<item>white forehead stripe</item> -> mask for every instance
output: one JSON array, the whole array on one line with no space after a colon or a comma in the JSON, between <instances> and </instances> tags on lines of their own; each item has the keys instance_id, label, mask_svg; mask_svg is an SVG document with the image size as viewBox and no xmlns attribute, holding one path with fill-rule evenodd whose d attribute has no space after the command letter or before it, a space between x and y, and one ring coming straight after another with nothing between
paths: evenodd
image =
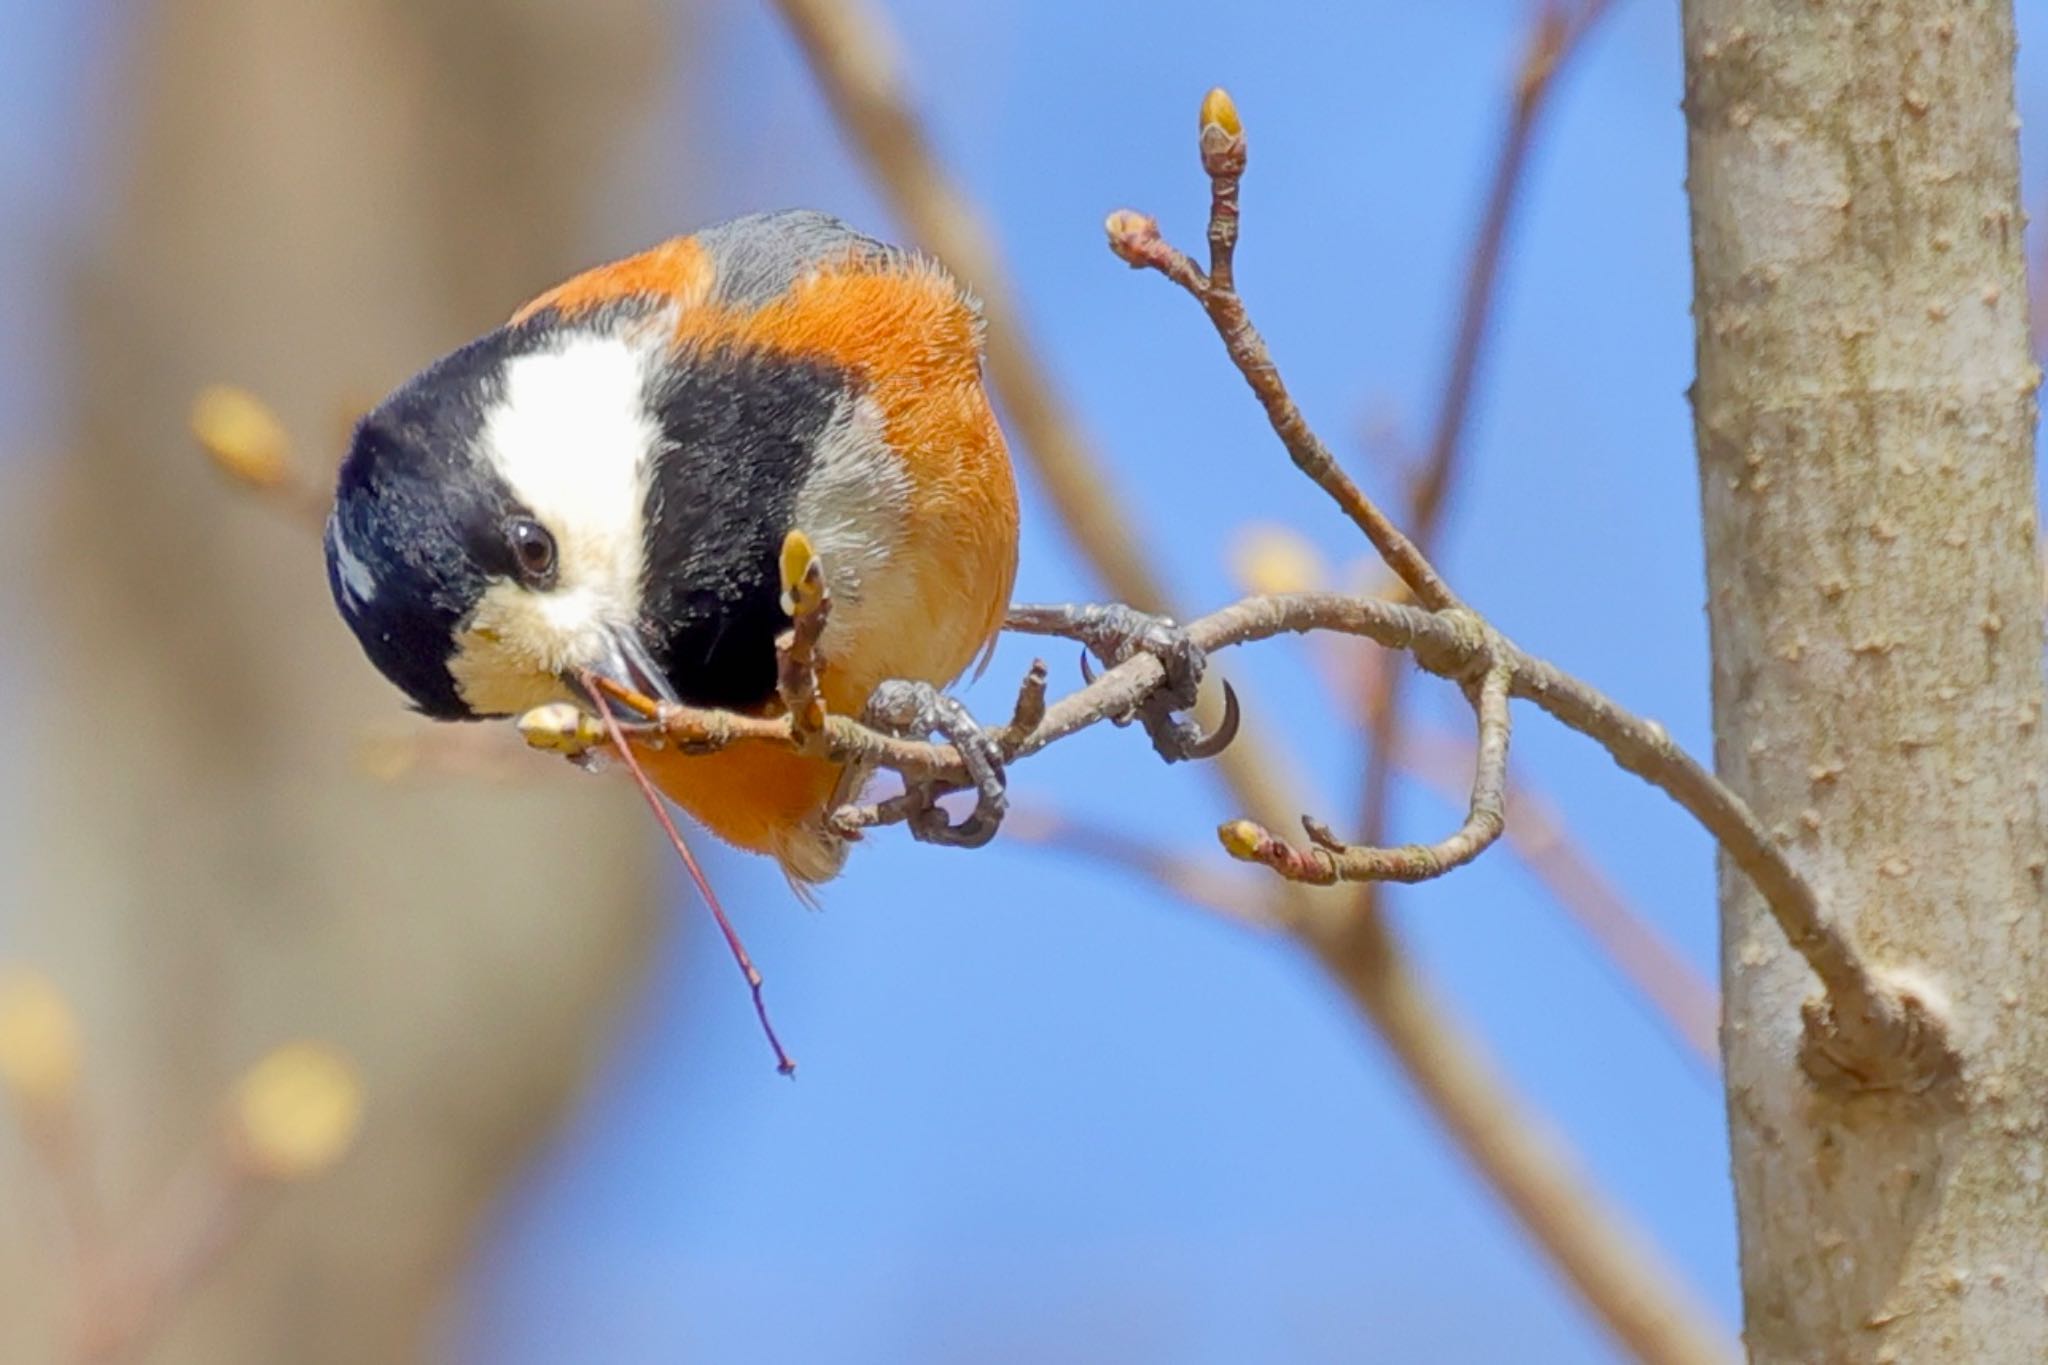
<instances>
[{"instance_id":1,"label":"white forehead stripe","mask_svg":"<svg viewBox=\"0 0 2048 1365\"><path fill-rule=\"evenodd\" d=\"M373 600L378 590L378 584L373 572L352 551L336 522L330 520L326 529L326 541L339 575L341 589L346 605L352 610L358 609Z\"/></svg>"},{"instance_id":2,"label":"white forehead stripe","mask_svg":"<svg viewBox=\"0 0 2048 1365\"><path fill-rule=\"evenodd\" d=\"M482 434L483 453L517 497L561 541L565 559L596 549L632 554L632 572L638 574L647 463L662 435L644 397L648 353L622 337L597 334L572 335L556 349L515 357L504 370L502 395L487 417Z\"/></svg>"}]
</instances>

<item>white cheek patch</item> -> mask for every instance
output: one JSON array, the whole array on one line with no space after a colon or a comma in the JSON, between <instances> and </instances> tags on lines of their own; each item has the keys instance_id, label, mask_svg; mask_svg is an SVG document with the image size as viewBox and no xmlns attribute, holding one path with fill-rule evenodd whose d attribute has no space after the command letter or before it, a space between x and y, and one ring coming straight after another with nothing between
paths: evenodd
<instances>
[{"instance_id":1,"label":"white cheek patch","mask_svg":"<svg viewBox=\"0 0 2048 1365\"><path fill-rule=\"evenodd\" d=\"M480 708L532 689L553 688L559 670L593 664L603 657L607 630L631 626L639 612L644 554L644 513L649 463L664 437L644 395L652 355L646 342L619 335L589 333L566 336L554 349L518 356L505 367L501 392L480 430L480 452L523 506L554 536L557 549L557 586L536 592L508 583L492 585L475 621L488 635L463 641L451 668L467 701Z\"/></svg>"},{"instance_id":2,"label":"white cheek patch","mask_svg":"<svg viewBox=\"0 0 2048 1365\"><path fill-rule=\"evenodd\" d=\"M505 367L502 396L486 418L481 439L483 453L514 493L555 536L565 560L575 558L597 568L598 550L631 556L629 581L638 581L646 465L662 435L644 396L650 357L646 350L623 337L599 333L569 336L558 349L518 356ZM564 586L579 586L567 580L572 565L564 562Z\"/></svg>"}]
</instances>

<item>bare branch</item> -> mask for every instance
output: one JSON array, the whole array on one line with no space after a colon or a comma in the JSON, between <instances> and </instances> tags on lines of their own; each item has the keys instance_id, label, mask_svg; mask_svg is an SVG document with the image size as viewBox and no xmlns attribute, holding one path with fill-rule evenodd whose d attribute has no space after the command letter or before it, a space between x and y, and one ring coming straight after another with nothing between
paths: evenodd
<instances>
[{"instance_id":1,"label":"bare branch","mask_svg":"<svg viewBox=\"0 0 2048 1365\"><path fill-rule=\"evenodd\" d=\"M1647 1005L1709 1073L1718 1069L1719 993L1616 886L1569 829L1565 813L1536 786L1509 773L1504 842ZM1398 736L1396 766L1450 804L1465 799L1477 753L1470 738L1431 726L1408 725ZM1308 545L1292 533L1267 529L1238 556L1238 580L1252 590L1272 592L1323 588L1332 576ZM1368 699L1356 685L1370 665L1392 666L1399 656L1365 647L1354 638L1320 634L1309 639L1309 657L1335 708L1359 712Z\"/></svg>"},{"instance_id":2,"label":"bare branch","mask_svg":"<svg viewBox=\"0 0 2048 1365\"><path fill-rule=\"evenodd\" d=\"M1504 826L1506 774L1510 733L1509 698L1510 669L1497 663L1487 671L1474 699L1479 731L1476 760L1467 818L1458 830L1437 843L1386 848L1347 845L1335 839L1323 824L1303 817L1313 848L1295 849L1251 821L1241 820L1224 825L1218 833L1227 851L1241 860L1264 863L1290 880L1326 885L1338 882L1417 882L1434 879L1474 860L1500 837Z\"/></svg>"},{"instance_id":3,"label":"bare branch","mask_svg":"<svg viewBox=\"0 0 2048 1365\"><path fill-rule=\"evenodd\" d=\"M1130 210L1118 210L1104 223L1112 250L1134 268L1154 269L1189 293L1204 308L1233 361L1267 413L1269 422L1298 468L1320 486L1354 522L1420 602L1434 608L1455 607L1458 601L1420 552L1344 471L1310 426L1288 392L1258 330L1251 323L1235 288L1210 277L1182 252L1162 239L1155 218ZM1226 167L1223 173L1212 172L1212 225L1220 213L1228 213L1228 228L1211 227L1212 241L1221 238L1226 244L1220 258L1228 268L1235 242L1237 181L1243 169L1244 137L1229 138L1234 155L1228 160L1209 151L1221 129L1213 123L1203 130L1205 165Z\"/></svg>"},{"instance_id":4,"label":"bare branch","mask_svg":"<svg viewBox=\"0 0 2048 1365\"><path fill-rule=\"evenodd\" d=\"M1524 652L1465 610L1437 613L1402 604L1338 593L1306 592L1248 597L1188 624L1188 637L1208 653L1283 634L1322 631L1365 637L1387 648L1408 650L1427 671L1461 683L1477 669L1506 670L1508 695L1532 701L1569 727L1600 743L1621 766L1666 792L1697 819L1762 891L1793 945L1808 957L1846 1021L1847 1030L1920 1029L1919 1016L1886 1013L1887 991L1819 906L1810 888L1741 800L1676 745L1660 724L1632 715L1590 685ZM1003 726L993 732L1004 751L1018 761L1094 726L1131 713L1164 682L1164 669L1156 658L1141 653L1101 674L1094 682L1047 707L1041 720L1022 734ZM673 743L695 752L751 742L799 747L806 742L784 718L663 704L609 686L606 691L654 720L629 732L639 744ZM970 777L953 746L888 736L846 716L827 715L821 732L824 751L836 761L868 763L922 781L965 786ZM1857 1033L1875 1046L1876 1035Z\"/></svg>"},{"instance_id":5,"label":"bare branch","mask_svg":"<svg viewBox=\"0 0 2048 1365\"><path fill-rule=\"evenodd\" d=\"M1922 1089L1955 1073L1956 1058L1939 1021L1923 1002L1882 982L1836 920L1825 915L1812 891L1737 796L1674 745L1662 728L1630 715L1587 686L1540 664L1548 682L1568 681L1569 698L1536 687L1505 647L1486 664L1510 663L1514 695L1529 696L1561 719L1604 744L1622 765L1667 791L1706 825L1736 864L1755 881L1792 946L1806 959L1828 994L1824 1003L1807 1011L1808 1072L1819 1082L1866 1088ZM1290 399L1236 293L1219 290L1178 250L1163 240L1153 219L1125 209L1111 215L1107 225L1112 249L1132 265L1157 269L1196 298L1261 403L1293 461L1350 514L1396 574L1443 619L1467 614L1418 548L1390 524L1336 464ZM1219 174L1210 127L1204 130L1204 165L1214 179ZM1239 155L1224 171L1241 175L1242 134L1231 139ZM1417 651L1418 662L1429 671L1445 672ZM1594 697L1601 703L1597 715L1583 709ZM1235 195L1229 236L1235 241Z\"/></svg>"}]
</instances>

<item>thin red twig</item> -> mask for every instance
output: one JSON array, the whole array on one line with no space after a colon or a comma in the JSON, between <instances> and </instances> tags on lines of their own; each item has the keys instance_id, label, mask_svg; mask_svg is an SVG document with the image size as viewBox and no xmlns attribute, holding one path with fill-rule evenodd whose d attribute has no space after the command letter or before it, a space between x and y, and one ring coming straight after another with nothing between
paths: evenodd
<instances>
[{"instance_id":1,"label":"thin red twig","mask_svg":"<svg viewBox=\"0 0 2048 1365\"><path fill-rule=\"evenodd\" d=\"M587 693L598 702L597 708L614 748L625 764L712 915L748 985L760 1025L776 1056L779 1073L793 1076L796 1065L782 1045L771 1022L763 996L763 979L667 808L665 800L644 773L611 707L604 702L605 692L597 676L586 670L580 676Z\"/></svg>"}]
</instances>

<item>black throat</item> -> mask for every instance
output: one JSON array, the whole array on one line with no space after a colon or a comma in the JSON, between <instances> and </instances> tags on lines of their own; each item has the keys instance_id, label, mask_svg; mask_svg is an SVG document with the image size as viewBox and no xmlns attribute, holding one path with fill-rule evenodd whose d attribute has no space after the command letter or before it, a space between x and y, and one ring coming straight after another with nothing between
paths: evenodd
<instances>
[{"instance_id":1,"label":"black throat","mask_svg":"<svg viewBox=\"0 0 2048 1365\"><path fill-rule=\"evenodd\" d=\"M749 710L773 698L776 678L774 639L789 623L780 606L779 555L783 539L795 525L798 492L811 471L816 444L856 394L849 373L820 360L722 346L680 355L655 378L648 396L665 438L653 468L645 509L646 547L642 627L650 652L683 702Z\"/></svg>"}]
</instances>

